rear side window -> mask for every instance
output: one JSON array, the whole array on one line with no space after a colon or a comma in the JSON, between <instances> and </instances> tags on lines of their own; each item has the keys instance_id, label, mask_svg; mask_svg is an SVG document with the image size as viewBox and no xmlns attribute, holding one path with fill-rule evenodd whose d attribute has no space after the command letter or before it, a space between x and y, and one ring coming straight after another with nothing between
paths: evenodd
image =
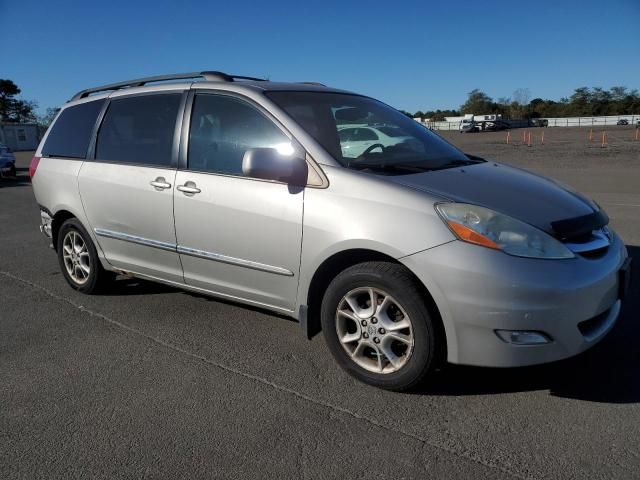
<instances>
[{"instance_id":1,"label":"rear side window","mask_svg":"<svg viewBox=\"0 0 640 480\"><path fill-rule=\"evenodd\" d=\"M100 160L136 164L159 166L170 166L172 159L172 150L174 131L182 94L158 94L123 98L111 101L99 131L96 146L96 160Z\"/></svg>"},{"instance_id":2,"label":"rear side window","mask_svg":"<svg viewBox=\"0 0 640 480\"><path fill-rule=\"evenodd\" d=\"M105 100L97 100L66 108L62 111L53 125L42 150L42 155L50 157L86 158L92 132L98 115L104 104Z\"/></svg>"}]
</instances>

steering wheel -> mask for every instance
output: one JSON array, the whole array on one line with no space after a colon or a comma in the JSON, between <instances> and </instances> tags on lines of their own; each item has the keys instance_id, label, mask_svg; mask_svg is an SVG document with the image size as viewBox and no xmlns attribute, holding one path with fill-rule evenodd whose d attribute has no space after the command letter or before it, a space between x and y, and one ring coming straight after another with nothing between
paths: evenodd
<instances>
[{"instance_id":1,"label":"steering wheel","mask_svg":"<svg viewBox=\"0 0 640 480\"><path fill-rule=\"evenodd\" d=\"M364 157L370 153L376 148L381 148L384 153L385 146L379 143L375 144L371 145L361 154L356 159L360 159Z\"/></svg>"}]
</instances>

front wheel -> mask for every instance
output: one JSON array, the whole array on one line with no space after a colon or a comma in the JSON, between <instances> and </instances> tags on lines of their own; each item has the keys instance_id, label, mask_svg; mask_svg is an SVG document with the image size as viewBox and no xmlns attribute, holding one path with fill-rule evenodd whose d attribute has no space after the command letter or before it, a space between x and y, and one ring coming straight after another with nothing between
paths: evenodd
<instances>
[{"instance_id":1,"label":"front wheel","mask_svg":"<svg viewBox=\"0 0 640 480\"><path fill-rule=\"evenodd\" d=\"M385 262L367 262L350 267L339 274L330 284L324 296L321 311L322 328L328 346L339 365L354 377L366 383L389 390L402 391L416 386L434 368L437 350L441 348L436 338L436 328L424 298L424 293L411 273L403 266Z\"/></svg>"},{"instance_id":2,"label":"front wheel","mask_svg":"<svg viewBox=\"0 0 640 480\"><path fill-rule=\"evenodd\" d=\"M73 218L65 221L60 228L57 239L57 251L60 267L64 277L71 287L83 293L92 294L104 290L115 276L112 272L105 271L100 264L96 249L88 233L77 219Z\"/></svg>"}]
</instances>

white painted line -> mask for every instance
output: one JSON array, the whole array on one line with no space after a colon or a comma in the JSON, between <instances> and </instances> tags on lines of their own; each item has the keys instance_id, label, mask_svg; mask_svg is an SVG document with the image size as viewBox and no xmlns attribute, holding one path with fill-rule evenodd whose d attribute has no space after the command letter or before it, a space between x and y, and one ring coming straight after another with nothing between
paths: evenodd
<instances>
[{"instance_id":1,"label":"white painted line","mask_svg":"<svg viewBox=\"0 0 640 480\"><path fill-rule=\"evenodd\" d=\"M618 206L635 207L640 207L640 204L630 204L622 203L618 203L600 202L606 205Z\"/></svg>"}]
</instances>

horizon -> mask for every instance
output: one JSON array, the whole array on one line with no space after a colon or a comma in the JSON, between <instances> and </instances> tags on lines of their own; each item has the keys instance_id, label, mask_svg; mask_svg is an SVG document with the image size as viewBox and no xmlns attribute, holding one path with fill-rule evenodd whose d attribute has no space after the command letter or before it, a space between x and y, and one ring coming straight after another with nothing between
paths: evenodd
<instances>
[{"instance_id":1,"label":"horizon","mask_svg":"<svg viewBox=\"0 0 640 480\"><path fill-rule=\"evenodd\" d=\"M287 81L314 81L372 96L407 112L459 109L472 89L478 88L495 100L512 96L517 89L528 89L532 98L559 101L582 86L606 88L624 86L631 90L640 88L640 66L632 33L640 22L640 3L629 0L610 2L605 8L597 1L539 2L534 9L515 8L511 2L496 2L489 6L477 4L453 5L438 1L425 5L414 1L392 10L373 2L357 5L328 2L320 9L288 1L263 7L257 17L246 5L200 6L196 8L145 2L131 6L120 0L111 2L108 10L92 5L65 1L52 5L19 4L0 0L0 27L5 38L19 39L23 56L16 49L0 75L15 82L22 91L20 98L37 102L39 114L63 104L79 90L122 80L183 71L215 70Z\"/></svg>"}]
</instances>

